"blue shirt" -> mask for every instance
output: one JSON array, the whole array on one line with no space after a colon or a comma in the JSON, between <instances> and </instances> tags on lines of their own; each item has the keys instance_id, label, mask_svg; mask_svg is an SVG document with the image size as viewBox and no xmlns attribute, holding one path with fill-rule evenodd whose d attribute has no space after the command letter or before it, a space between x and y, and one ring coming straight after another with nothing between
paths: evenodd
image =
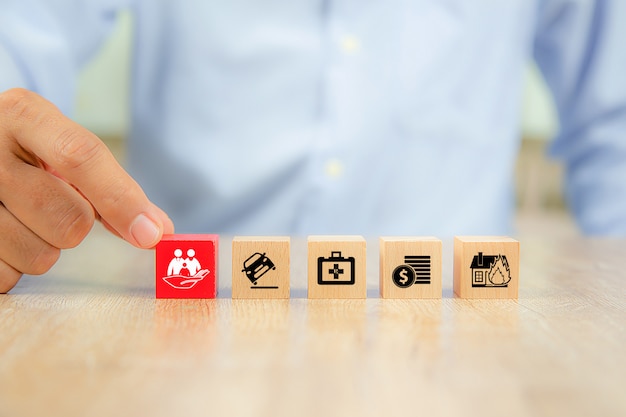
<instances>
[{"instance_id":1,"label":"blue shirt","mask_svg":"<svg viewBox=\"0 0 626 417\"><path fill-rule=\"evenodd\" d=\"M96 51L121 9L131 8L135 21L132 87L132 127L129 144L130 171L152 199L173 217L178 231L256 234L309 233L406 234L509 234L513 210L513 169L519 145L519 112L523 67L535 57L557 102L562 129L551 150L566 163L567 195L579 223L587 233L626 234L626 1L575 0L535 1L525 0L419 1L393 0L312 1L102 0L2 0L0 19L0 90L20 86L35 90L71 114L77 71Z\"/></svg>"}]
</instances>

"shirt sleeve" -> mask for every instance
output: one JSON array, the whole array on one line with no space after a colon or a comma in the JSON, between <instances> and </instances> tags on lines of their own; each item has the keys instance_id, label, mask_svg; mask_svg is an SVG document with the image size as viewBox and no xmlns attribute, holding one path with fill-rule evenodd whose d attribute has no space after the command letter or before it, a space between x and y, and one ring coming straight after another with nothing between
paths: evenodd
<instances>
[{"instance_id":1,"label":"shirt sleeve","mask_svg":"<svg viewBox=\"0 0 626 417\"><path fill-rule=\"evenodd\" d=\"M71 113L75 96L76 78L79 70L94 54L112 28L118 11L127 5L130 0L2 0L0 18L0 92L15 87L20 87L35 91L53 102L66 114Z\"/></svg>"},{"instance_id":2,"label":"shirt sleeve","mask_svg":"<svg viewBox=\"0 0 626 417\"><path fill-rule=\"evenodd\" d=\"M558 111L561 129L550 149L552 155L564 161L566 176L566 196L581 228L585 234L626 236L626 49L623 44L626 39L626 1L559 0L543 2L539 10L537 32L534 51L536 60L554 96Z\"/></svg>"}]
</instances>

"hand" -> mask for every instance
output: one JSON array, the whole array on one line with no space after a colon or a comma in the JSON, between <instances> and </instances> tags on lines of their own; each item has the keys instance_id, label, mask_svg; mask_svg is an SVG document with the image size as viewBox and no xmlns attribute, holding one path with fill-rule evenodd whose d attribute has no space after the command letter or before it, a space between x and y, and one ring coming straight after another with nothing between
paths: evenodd
<instances>
[{"instance_id":1,"label":"hand","mask_svg":"<svg viewBox=\"0 0 626 417\"><path fill-rule=\"evenodd\" d=\"M0 292L8 292L24 274L42 274L51 268L60 255L60 249L71 248L79 244L90 231L96 218L114 233L140 248L153 248L165 233L173 233L173 224L164 212L148 200L141 188L120 166L104 144L92 133L67 118L51 103L34 93L19 88L0 93Z\"/></svg>"}]
</instances>

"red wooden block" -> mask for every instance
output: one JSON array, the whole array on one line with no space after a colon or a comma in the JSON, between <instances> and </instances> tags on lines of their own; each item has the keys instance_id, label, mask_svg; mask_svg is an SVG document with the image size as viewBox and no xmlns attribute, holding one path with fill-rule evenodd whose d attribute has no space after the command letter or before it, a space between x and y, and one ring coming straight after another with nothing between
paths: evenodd
<instances>
[{"instance_id":1,"label":"red wooden block","mask_svg":"<svg viewBox=\"0 0 626 417\"><path fill-rule=\"evenodd\" d=\"M218 243L219 239L218 235L205 235L180 234L176 235L164 235L161 241L156 246L156 298L181 298L185 299L200 298L215 298L217 294Z\"/></svg>"}]
</instances>

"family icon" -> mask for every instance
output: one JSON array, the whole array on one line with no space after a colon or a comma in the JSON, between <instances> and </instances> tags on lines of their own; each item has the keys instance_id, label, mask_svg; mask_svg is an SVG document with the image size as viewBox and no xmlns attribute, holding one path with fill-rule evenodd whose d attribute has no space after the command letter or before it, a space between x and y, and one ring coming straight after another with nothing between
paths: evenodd
<instances>
[{"instance_id":1,"label":"family icon","mask_svg":"<svg viewBox=\"0 0 626 417\"><path fill-rule=\"evenodd\" d=\"M162 240L156 245L156 255L155 270L156 278L155 293L157 299L201 299L215 298L217 294L217 273L219 236L215 235L195 234L181 234L173 235L164 235Z\"/></svg>"},{"instance_id":2,"label":"family icon","mask_svg":"<svg viewBox=\"0 0 626 417\"><path fill-rule=\"evenodd\" d=\"M209 273L209 269L203 269L200 263L195 257L195 249L188 249L186 253L188 258L183 258L183 251L178 248L174 250L174 256L169 263L167 271L167 276L162 279L173 287L179 289L191 289L197 282L201 280Z\"/></svg>"},{"instance_id":3,"label":"family icon","mask_svg":"<svg viewBox=\"0 0 626 417\"><path fill-rule=\"evenodd\" d=\"M176 249L174 252L174 258L170 261L167 272L168 276L176 275L191 276L195 275L201 268L200 262L195 258L195 250L190 248L187 252L187 258L184 259L182 258L183 252L181 249Z\"/></svg>"}]
</instances>

